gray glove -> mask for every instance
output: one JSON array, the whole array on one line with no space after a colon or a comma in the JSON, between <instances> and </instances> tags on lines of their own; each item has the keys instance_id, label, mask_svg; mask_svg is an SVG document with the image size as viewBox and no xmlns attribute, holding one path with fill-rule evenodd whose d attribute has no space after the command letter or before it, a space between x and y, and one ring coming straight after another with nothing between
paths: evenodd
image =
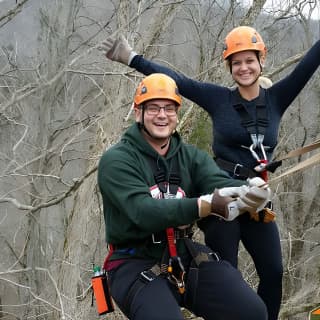
<instances>
[{"instance_id":1,"label":"gray glove","mask_svg":"<svg viewBox=\"0 0 320 320\"><path fill-rule=\"evenodd\" d=\"M252 178L254 179L248 180L249 186L244 185L240 187L229 187L215 190L213 194L204 195L200 197L198 202L199 216L201 218L211 215L216 215L227 221L231 221L241 214L247 211L251 213L261 210L266 204L270 200L271 192L267 183L262 178Z\"/></svg>"},{"instance_id":2,"label":"gray glove","mask_svg":"<svg viewBox=\"0 0 320 320\"><path fill-rule=\"evenodd\" d=\"M234 220L240 213L239 209L237 205L237 201L236 197L245 192L242 187L232 187L230 188L215 189L214 193L202 196L199 199L198 205L199 209L199 217L202 218L206 217L210 215L217 215L225 220L230 221ZM247 188L246 186L243 187Z\"/></svg>"},{"instance_id":3,"label":"gray glove","mask_svg":"<svg viewBox=\"0 0 320 320\"><path fill-rule=\"evenodd\" d=\"M249 184L249 189L245 194L241 194L237 200L237 205L241 213L247 211L251 213L257 212L263 209L267 203L271 200L271 191L268 184L262 178L256 177L248 180Z\"/></svg>"},{"instance_id":4,"label":"gray glove","mask_svg":"<svg viewBox=\"0 0 320 320\"><path fill-rule=\"evenodd\" d=\"M99 49L105 51L105 54L107 58L113 61L116 61L129 66L132 60L137 54L137 53L133 51L126 38L122 35L121 35L116 39L110 37L103 41L99 47Z\"/></svg>"}]
</instances>

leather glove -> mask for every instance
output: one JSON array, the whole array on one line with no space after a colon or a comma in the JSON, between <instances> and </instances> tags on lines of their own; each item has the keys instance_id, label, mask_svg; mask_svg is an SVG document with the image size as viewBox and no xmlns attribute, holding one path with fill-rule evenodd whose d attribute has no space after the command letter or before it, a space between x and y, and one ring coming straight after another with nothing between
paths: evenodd
<instances>
[{"instance_id":1,"label":"leather glove","mask_svg":"<svg viewBox=\"0 0 320 320\"><path fill-rule=\"evenodd\" d=\"M132 60L137 54L137 53L133 51L126 38L122 35L121 35L116 39L110 37L103 41L99 47L99 49L105 51L105 54L107 58L113 61L119 62L126 65L130 65L130 64Z\"/></svg>"},{"instance_id":2,"label":"leather glove","mask_svg":"<svg viewBox=\"0 0 320 320\"><path fill-rule=\"evenodd\" d=\"M198 205L199 209L199 215L201 219L210 215L216 215L228 221L232 221L240 214L235 197L237 197L241 194L244 194L245 190L243 187L248 188L245 186L241 187L233 187L229 188L215 189L214 193L202 196L199 199Z\"/></svg>"},{"instance_id":3,"label":"leather glove","mask_svg":"<svg viewBox=\"0 0 320 320\"><path fill-rule=\"evenodd\" d=\"M270 193L269 198L267 202L263 205L260 206L256 211L257 212L250 212L250 214L251 218L258 222L268 223L275 220L276 218L276 214L269 208L265 206L269 204L271 192ZM252 179L248 179L249 185L252 186L263 187L266 183L261 179L257 177Z\"/></svg>"},{"instance_id":4,"label":"leather glove","mask_svg":"<svg viewBox=\"0 0 320 320\"><path fill-rule=\"evenodd\" d=\"M240 213L247 211L251 213L257 212L263 209L270 200L271 196L271 191L269 187L267 182L262 179L258 177L252 179L248 179L249 187L246 193L239 196L237 200L237 205L239 209Z\"/></svg>"},{"instance_id":5,"label":"leather glove","mask_svg":"<svg viewBox=\"0 0 320 320\"><path fill-rule=\"evenodd\" d=\"M232 221L239 215L245 212L255 213L263 208L270 201L271 191L267 183L263 179L256 177L252 179L248 179L249 186L244 185L240 187L233 187L218 189L212 194L201 196L198 203L200 219L209 215L216 215L228 221Z\"/></svg>"},{"instance_id":6,"label":"leather glove","mask_svg":"<svg viewBox=\"0 0 320 320\"><path fill-rule=\"evenodd\" d=\"M268 183L266 181L259 177L256 177L247 179L249 187L254 187L252 186L261 187L268 187Z\"/></svg>"}]
</instances>

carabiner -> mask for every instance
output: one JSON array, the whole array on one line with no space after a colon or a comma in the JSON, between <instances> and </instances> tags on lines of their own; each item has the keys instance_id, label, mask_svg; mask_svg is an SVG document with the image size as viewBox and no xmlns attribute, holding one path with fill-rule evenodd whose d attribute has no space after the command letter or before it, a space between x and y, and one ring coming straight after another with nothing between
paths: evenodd
<instances>
[{"instance_id":1,"label":"carabiner","mask_svg":"<svg viewBox=\"0 0 320 320\"><path fill-rule=\"evenodd\" d=\"M259 162L261 162L261 160L263 160L267 161L267 158L264 146L262 143L259 143L258 146L260 149L262 153L263 157L263 159L261 159L258 155L254 150L254 149L256 146L255 144L251 144L251 147L250 145L249 149L253 157Z\"/></svg>"},{"instance_id":2,"label":"carabiner","mask_svg":"<svg viewBox=\"0 0 320 320\"><path fill-rule=\"evenodd\" d=\"M256 159L259 164L259 165L254 168L255 171L260 174L261 178L266 181L268 180L268 174L267 176L266 166L268 162L264 148L263 144L261 142L259 145L264 158L264 159L259 158L258 154L254 151L254 144L251 145L249 149L250 149L252 156Z\"/></svg>"},{"instance_id":3,"label":"carabiner","mask_svg":"<svg viewBox=\"0 0 320 320\"><path fill-rule=\"evenodd\" d=\"M259 145L262 152L263 157L264 158L262 159L267 161L268 160L266 154L264 146L261 142L260 145Z\"/></svg>"},{"instance_id":4,"label":"carabiner","mask_svg":"<svg viewBox=\"0 0 320 320\"><path fill-rule=\"evenodd\" d=\"M249 149L252 155L257 161L258 162L260 162L260 159L258 155L254 150L255 146L255 144L251 144L251 147L250 145Z\"/></svg>"},{"instance_id":5,"label":"carabiner","mask_svg":"<svg viewBox=\"0 0 320 320\"><path fill-rule=\"evenodd\" d=\"M185 284L184 280L185 276L185 270L181 260L180 257L176 256L174 257L170 257L169 259L169 263L167 271L168 271L168 276L170 281L175 284L178 289L179 293L182 294L185 292Z\"/></svg>"}]
</instances>

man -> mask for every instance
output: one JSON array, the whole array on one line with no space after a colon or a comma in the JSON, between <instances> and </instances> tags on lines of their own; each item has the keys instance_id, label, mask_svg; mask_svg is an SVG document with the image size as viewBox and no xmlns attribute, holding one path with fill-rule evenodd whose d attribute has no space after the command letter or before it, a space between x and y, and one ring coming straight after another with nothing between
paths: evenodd
<instances>
[{"instance_id":1,"label":"man","mask_svg":"<svg viewBox=\"0 0 320 320\"><path fill-rule=\"evenodd\" d=\"M270 196L270 190L264 181L258 177L250 181L248 186L245 181L232 179L219 169L211 157L193 146L183 143L176 129L181 99L175 81L164 74L152 74L144 79L138 86L134 100L134 107L136 122L124 134L120 142L107 150L100 160L98 171L98 181L103 200L107 242L111 245L111 251L106 259L104 267L108 272L113 298L124 313L131 319L177 320L184 319L179 307L188 307L193 313L206 319L241 320L267 320L267 312L264 303L242 278L239 272L227 262L221 260L206 247L190 240L192 233L192 225L199 219L215 214L226 220L232 220L240 214L246 211L254 212L264 207Z\"/></svg>"}]
</instances>

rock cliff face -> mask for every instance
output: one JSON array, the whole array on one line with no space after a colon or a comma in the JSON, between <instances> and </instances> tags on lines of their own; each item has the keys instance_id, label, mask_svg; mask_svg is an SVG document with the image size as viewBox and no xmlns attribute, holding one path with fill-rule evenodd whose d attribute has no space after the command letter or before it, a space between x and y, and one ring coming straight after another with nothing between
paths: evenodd
<instances>
[{"instance_id":1,"label":"rock cliff face","mask_svg":"<svg viewBox=\"0 0 320 320\"><path fill-rule=\"evenodd\" d=\"M135 88L141 75L124 66L107 61L95 47L107 35L121 29L126 31L131 43L137 51L162 62L168 61L180 71L203 80L226 84L231 80L221 65L220 55L222 39L228 28L251 12L239 7L233 8L231 16L208 0L195 5L186 1L164 5L159 2L145 1L134 3L130 1L112 2L96 0L45 1L37 2L26 0L15 3L8 0L0 2L0 73L0 257L0 318L21 319L36 317L43 319L99 319L95 307L91 307L90 282L93 264L102 264L107 251L101 200L96 179L97 164L102 153L120 138L122 131L132 123L131 104ZM319 278L319 191L320 171L318 166L288 177L272 185L275 194L274 203L281 235L285 270L282 319L301 319L318 304ZM269 48L266 73L271 75L274 82L289 72L290 68L279 73L287 59L309 47L320 36L311 21L303 25L289 23L289 27L282 25L275 15L265 15L261 13L256 22L263 32ZM317 72L284 116L279 136L279 145L275 154L282 154L319 138L319 76ZM186 140L210 151L211 137L211 121L205 113L185 99L182 112L181 131ZM240 267L245 277L253 287L257 285L254 268L247 253L242 249L240 256ZM280 171L309 155L286 162ZM124 319L120 312L116 311L108 319Z\"/></svg>"}]
</instances>

